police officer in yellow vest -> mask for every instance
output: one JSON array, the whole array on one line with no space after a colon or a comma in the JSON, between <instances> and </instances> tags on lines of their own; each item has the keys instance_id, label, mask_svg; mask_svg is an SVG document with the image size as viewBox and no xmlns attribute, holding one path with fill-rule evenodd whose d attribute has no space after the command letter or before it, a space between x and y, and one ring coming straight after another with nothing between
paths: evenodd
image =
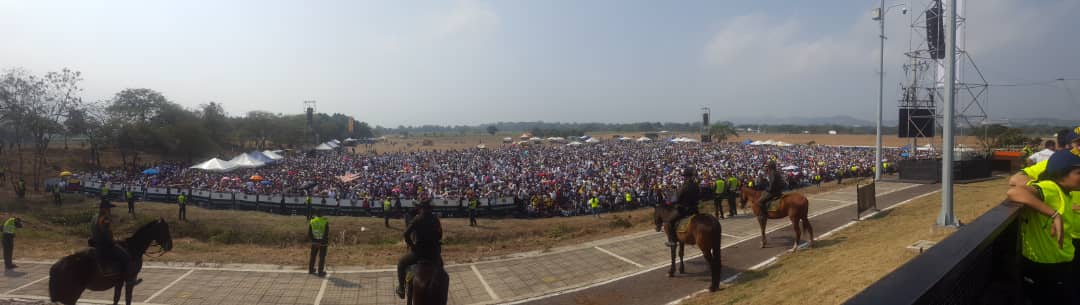
<instances>
[{"instance_id":1,"label":"police officer in yellow vest","mask_svg":"<svg viewBox=\"0 0 1080 305\"><path fill-rule=\"evenodd\" d=\"M104 183L100 192L100 196L103 198L107 198L110 192L110 190L108 184L109 183Z\"/></svg>"},{"instance_id":2,"label":"police officer in yellow vest","mask_svg":"<svg viewBox=\"0 0 1080 305\"><path fill-rule=\"evenodd\" d=\"M177 198L177 200L179 209L178 216L179 220L184 221L186 221L186 208L187 198L185 194L181 192Z\"/></svg>"},{"instance_id":3,"label":"police officer in yellow vest","mask_svg":"<svg viewBox=\"0 0 1080 305\"><path fill-rule=\"evenodd\" d=\"M51 192L53 196L54 202L54 204L58 207L62 205L62 201L61 188L60 183L56 183L58 184L53 185L51 189Z\"/></svg>"},{"instance_id":4,"label":"police officer in yellow vest","mask_svg":"<svg viewBox=\"0 0 1080 305\"><path fill-rule=\"evenodd\" d=\"M469 226L477 226L478 224L476 219L477 211L479 204L479 200L475 196L471 196L469 200L468 210L469 220Z\"/></svg>"},{"instance_id":5,"label":"police officer in yellow vest","mask_svg":"<svg viewBox=\"0 0 1080 305\"><path fill-rule=\"evenodd\" d=\"M134 206L135 202L135 198L133 193L129 187L124 193L125 199L127 202L128 212L130 215L134 215L135 211Z\"/></svg>"},{"instance_id":6,"label":"police officer in yellow vest","mask_svg":"<svg viewBox=\"0 0 1080 305\"><path fill-rule=\"evenodd\" d=\"M590 198L588 202L589 203L590 211L594 217L595 218L599 218L598 212L599 212L600 205L600 201L595 193Z\"/></svg>"},{"instance_id":7,"label":"police officer in yellow vest","mask_svg":"<svg viewBox=\"0 0 1080 305\"><path fill-rule=\"evenodd\" d=\"M722 177L718 177L714 183L714 205L715 209L714 216L723 220L724 214L722 210L722 201L725 197L727 189L726 184L726 180ZM733 216L735 206L733 202L729 202L729 213Z\"/></svg>"},{"instance_id":8,"label":"police officer in yellow vest","mask_svg":"<svg viewBox=\"0 0 1080 305\"><path fill-rule=\"evenodd\" d=\"M308 220L312 220L312 197L309 192L306 197L305 200L305 215Z\"/></svg>"},{"instance_id":9,"label":"police officer in yellow vest","mask_svg":"<svg viewBox=\"0 0 1080 305\"><path fill-rule=\"evenodd\" d=\"M383 202L383 207L382 211L384 219L384 225L385 227L389 227L389 221L391 214L392 203L390 199L390 196L387 196Z\"/></svg>"},{"instance_id":10,"label":"police officer in yellow vest","mask_svg":"<svg viewBox=\"0 0 1080 305\"><path fill-rule=\"evenodd\" d=\"M1073 240L1080 235L1080 227L1076 226L1080 218L1072 194L1080 190L1080 149L1057 151L1047 161L1046 170L1038 176L1038 179L1023 186L1014 186L1007 192L1008 200L1027 206L1021 213L1020 233L1021 237L1022 270L1025 294L1033 304L1069 303L1076 289L1072 264L1074 260L1076 249Z\"/></svg>"},{"instance_id":11,"label":"police officer in yellow vest","mask_svg":"<svg viewBox=\"0 0 1080 305\"><path fill-rule=\"evenodd\" d=\"M13 216L4 221L2 229L2 237L3 257L5 269L13 269L17 267L13 262L13 254L15 233L17 228L22 228L23 224L21 218Z\"/></svg>"},{"instance_id":12,"label":"police officer in yellow vest","mask_svg":"<svg viewBox=\"0 0 1080 305\"><path fill-rule=\"evenodd\" d=\"M21 199L25 197L26 189L26 184L24 179L23 178L19 178L19 179L14 185L17 198Z\"/></svg>"},{"instance_id":13,"label":"police officer in yellow vest","mask_svg":"<svg viewBox=\"0 0 1080 305\"><path fill-rule=\"evenodd\" d=\"M1044 172L1046 168L1048 160L1044 160L1044 161L1034 164L1023 169L1019 172L1011 177L1009 181L1010 186L1026 185L1030 180L1036 180L1042 172ZM1077 127L1077 130L1065 136L1065 143L1070 143L1072 147L1080 147L1080 127Z\"/></svg>"},{"instance_id":14,"label":"police officer in yellow vest","mask_svg":"<svg viewBox=\"0 0 1080 305\"><path fill-rule=\"evenodd\" d=\"M309 258L309 274L316 274L319 276L325 276L325 262L328 246L328 239L330 228L327 219L323 217L321 210L316 210L313 218L309 220L308 232L311 245L311 250ZM319 260L317 274L315 267L315 262L317 255Z\"/></svg>"},{"instance_id":15,"label":"police officer in yellow vest","mask_svg":"<svg viewBox=\"0 0 1080 305\"><path fill-rule=\"evenodd\" d=\"M727 179L726 183L727 191L725 192L730 208L731 206L731 211L729 211L729 216L733 217L738 213L734 208L736 204L736 200L739 184L738 179L733 175ZM745 202L741 208L745 209Z\"/></svg>"}]
</instances>

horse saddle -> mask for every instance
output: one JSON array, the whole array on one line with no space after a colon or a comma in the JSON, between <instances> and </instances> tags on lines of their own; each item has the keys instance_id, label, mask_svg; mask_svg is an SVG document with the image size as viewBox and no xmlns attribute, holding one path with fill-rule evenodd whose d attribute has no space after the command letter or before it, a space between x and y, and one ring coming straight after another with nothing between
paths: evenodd
<instances>
[{"instance_id":1,"label":"horse saddle","mask_svg":"<svg viewBox=\"0 0 1080 305\"><path fill-rule=\"evenodd\" d=\"M95 247L89 249L89 253L94 260L99 273L102 277L117 280L121 278L126 271L128 263L123 257L126 256L126 252L119 245L115 245L110 251L103 251L103 249Z\"/></svg>"},{"instance_id":2,"label":"horse saddle","mask_svg":"<svg viewBox=\"0 0 1080 305\"><path fill-rule=\"evenodd\" d=\"M765 207L763 208L768 212L778 212L780 208L780 204L773 204L784 199L790 195L788 194L783 194L781 196L771 200L769 200L763 203Z\"/></svg>"},{"instance_id":3,"label":"horse saddle","mask_svg":"<svg viewBox=\"0 0 1080 305\"><path fill-rule=\"evenodd\" d=\"M700 214L694 214L689 217L683 218L677 221L676 224L677 232L680 233L684 233L688 232L689 228L689 224L692 223L693 219L699 215Z\"/></svg>"}]
</instances>

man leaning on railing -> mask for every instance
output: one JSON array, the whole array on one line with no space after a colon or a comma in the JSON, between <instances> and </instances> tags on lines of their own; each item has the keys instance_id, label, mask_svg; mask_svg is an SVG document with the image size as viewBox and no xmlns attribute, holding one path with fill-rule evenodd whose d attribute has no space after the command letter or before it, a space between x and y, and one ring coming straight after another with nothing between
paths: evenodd
<instances>
[{"instance_id":1,"label":"man leaning on railing","mask_svg":"<svg viewBox=\"0 0 1080 305\"><path fill-rule=\"evenodd\" d=\"M1077 245L1073 241L1080 241L1080 209L1078 198L1073 197L1080 188L1080 148L1057 151L1047 161L1043 172L1025 171L1028 176L1038 178L1023 185L1013 185L1007 192L1008 200L1027 206L1020 214L1020 230L1022 262L1021 271L1025 296L1034 304L1068 304L1073 300L1080 300L1076 295L1080 289L1075 270Z\"/></svg>"}]
</instances>

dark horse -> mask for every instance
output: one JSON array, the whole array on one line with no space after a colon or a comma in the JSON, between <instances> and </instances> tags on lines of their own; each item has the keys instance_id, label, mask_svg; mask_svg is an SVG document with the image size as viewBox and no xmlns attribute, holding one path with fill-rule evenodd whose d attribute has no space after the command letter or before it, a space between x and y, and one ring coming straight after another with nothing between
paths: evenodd
<instances>
[{"instance_id":1,"label":"dark horse","mask_svg":"<svg viewBox=\"0 0 1080 305\"><path fill-rule=\"evenodd\" d=\"M50 301L64 304L73 305L77 302L84 290L102 291L111 288L115 288L114 303L118 305L122 287L126 292L126 304L131 305L133 289L142 267L142 258L148 248L154 244L159 246L162 254L172 249L172 242L168 225L163 218L159 219L142 226L129 238L116 243L128 253L132 260L127 265L127 273L108 278L102 276L96 254L93 248L84 249L62 258L50 268L49 287Z\"/></svg>"},{"instance_id":2,"label":"dark horse","mask_svg":"<svg viewBox=\"0 0 1080 305\"><path fill-rule=\"evenodd\" d=\"M721 268L721 226L717 219L710 215L704 214L698 214L686 218L684 221L691 221L686 232L677 232L678 243L679 273L685 273L685 267L683 259L684 249L685 244L696 245L702 252L704 258L709 265L711 280L709 291L716 291L719 287ZM665 220L675 212L674 208L663 205L657 205L654 211L654 219L657 231L677 230L677 228L668 228ZM669 277L674 277L675 267L676 249L671 247L671 266L668 273Z\"/></svg>"},{"instance_id":3,"label":"dark horse","mask_svg":"<svg viewBox=\"0 0 1080 305\"><path fill-rule=\"evenodd\" d=\"M408 305L446 305L448 301L449 276L440 262L431 260L422 260L411 268L412 277L407 285L406 292Z\"/></svg>"},{"instance_id":4,"label":"dark horse","mask_svg":"<svg viewBox=\"0 0 1080 305\"><path fill-rule=\"evenodd\" d=\"M776 211L762 211L760 206L756 204L762 195L762 191L747 187L741 187L740 198L741 204L745 206L748 201L752 203L751 207L754 214L758 220L761 231L761 247L764 248L766 244L765 230L767 219L777 219L788 217L792 224L792 228L795 232L795 238L793 247L791 251L797 251L801 239L801 235L805 230L809 236L809 246L813 247L813 230L808 219L808 199L800 193L795 192L786 194L777 200L778 208Z\"/></svg>"}]
</instances>

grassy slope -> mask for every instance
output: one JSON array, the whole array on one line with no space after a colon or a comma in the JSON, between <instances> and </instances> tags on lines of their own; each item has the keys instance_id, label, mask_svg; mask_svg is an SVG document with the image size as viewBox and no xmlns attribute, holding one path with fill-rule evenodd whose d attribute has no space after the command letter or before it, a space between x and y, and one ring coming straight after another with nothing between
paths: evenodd
<instances>
[{"instance_id":1,"label":"grassy slope","mask_svg":"<svg viewBox=\"0 0 1080 305\"><path fill-rule=\"evenodd\" d=\"M858 223L823 240L819 240L814 249L780 257L774 265L757 271L749 271L742 274L735 283L718 292L693 298L684 304L840 304L918 254L905 247L919 240L939 241L948 235L947 231L931 230L940 210L940 193L934 193L865 221ZM985 182L955 186L955 211L962 222L969 222L999 203L1004 197L1005 181L998 179Z\"/></svg>"}]
</instances>

